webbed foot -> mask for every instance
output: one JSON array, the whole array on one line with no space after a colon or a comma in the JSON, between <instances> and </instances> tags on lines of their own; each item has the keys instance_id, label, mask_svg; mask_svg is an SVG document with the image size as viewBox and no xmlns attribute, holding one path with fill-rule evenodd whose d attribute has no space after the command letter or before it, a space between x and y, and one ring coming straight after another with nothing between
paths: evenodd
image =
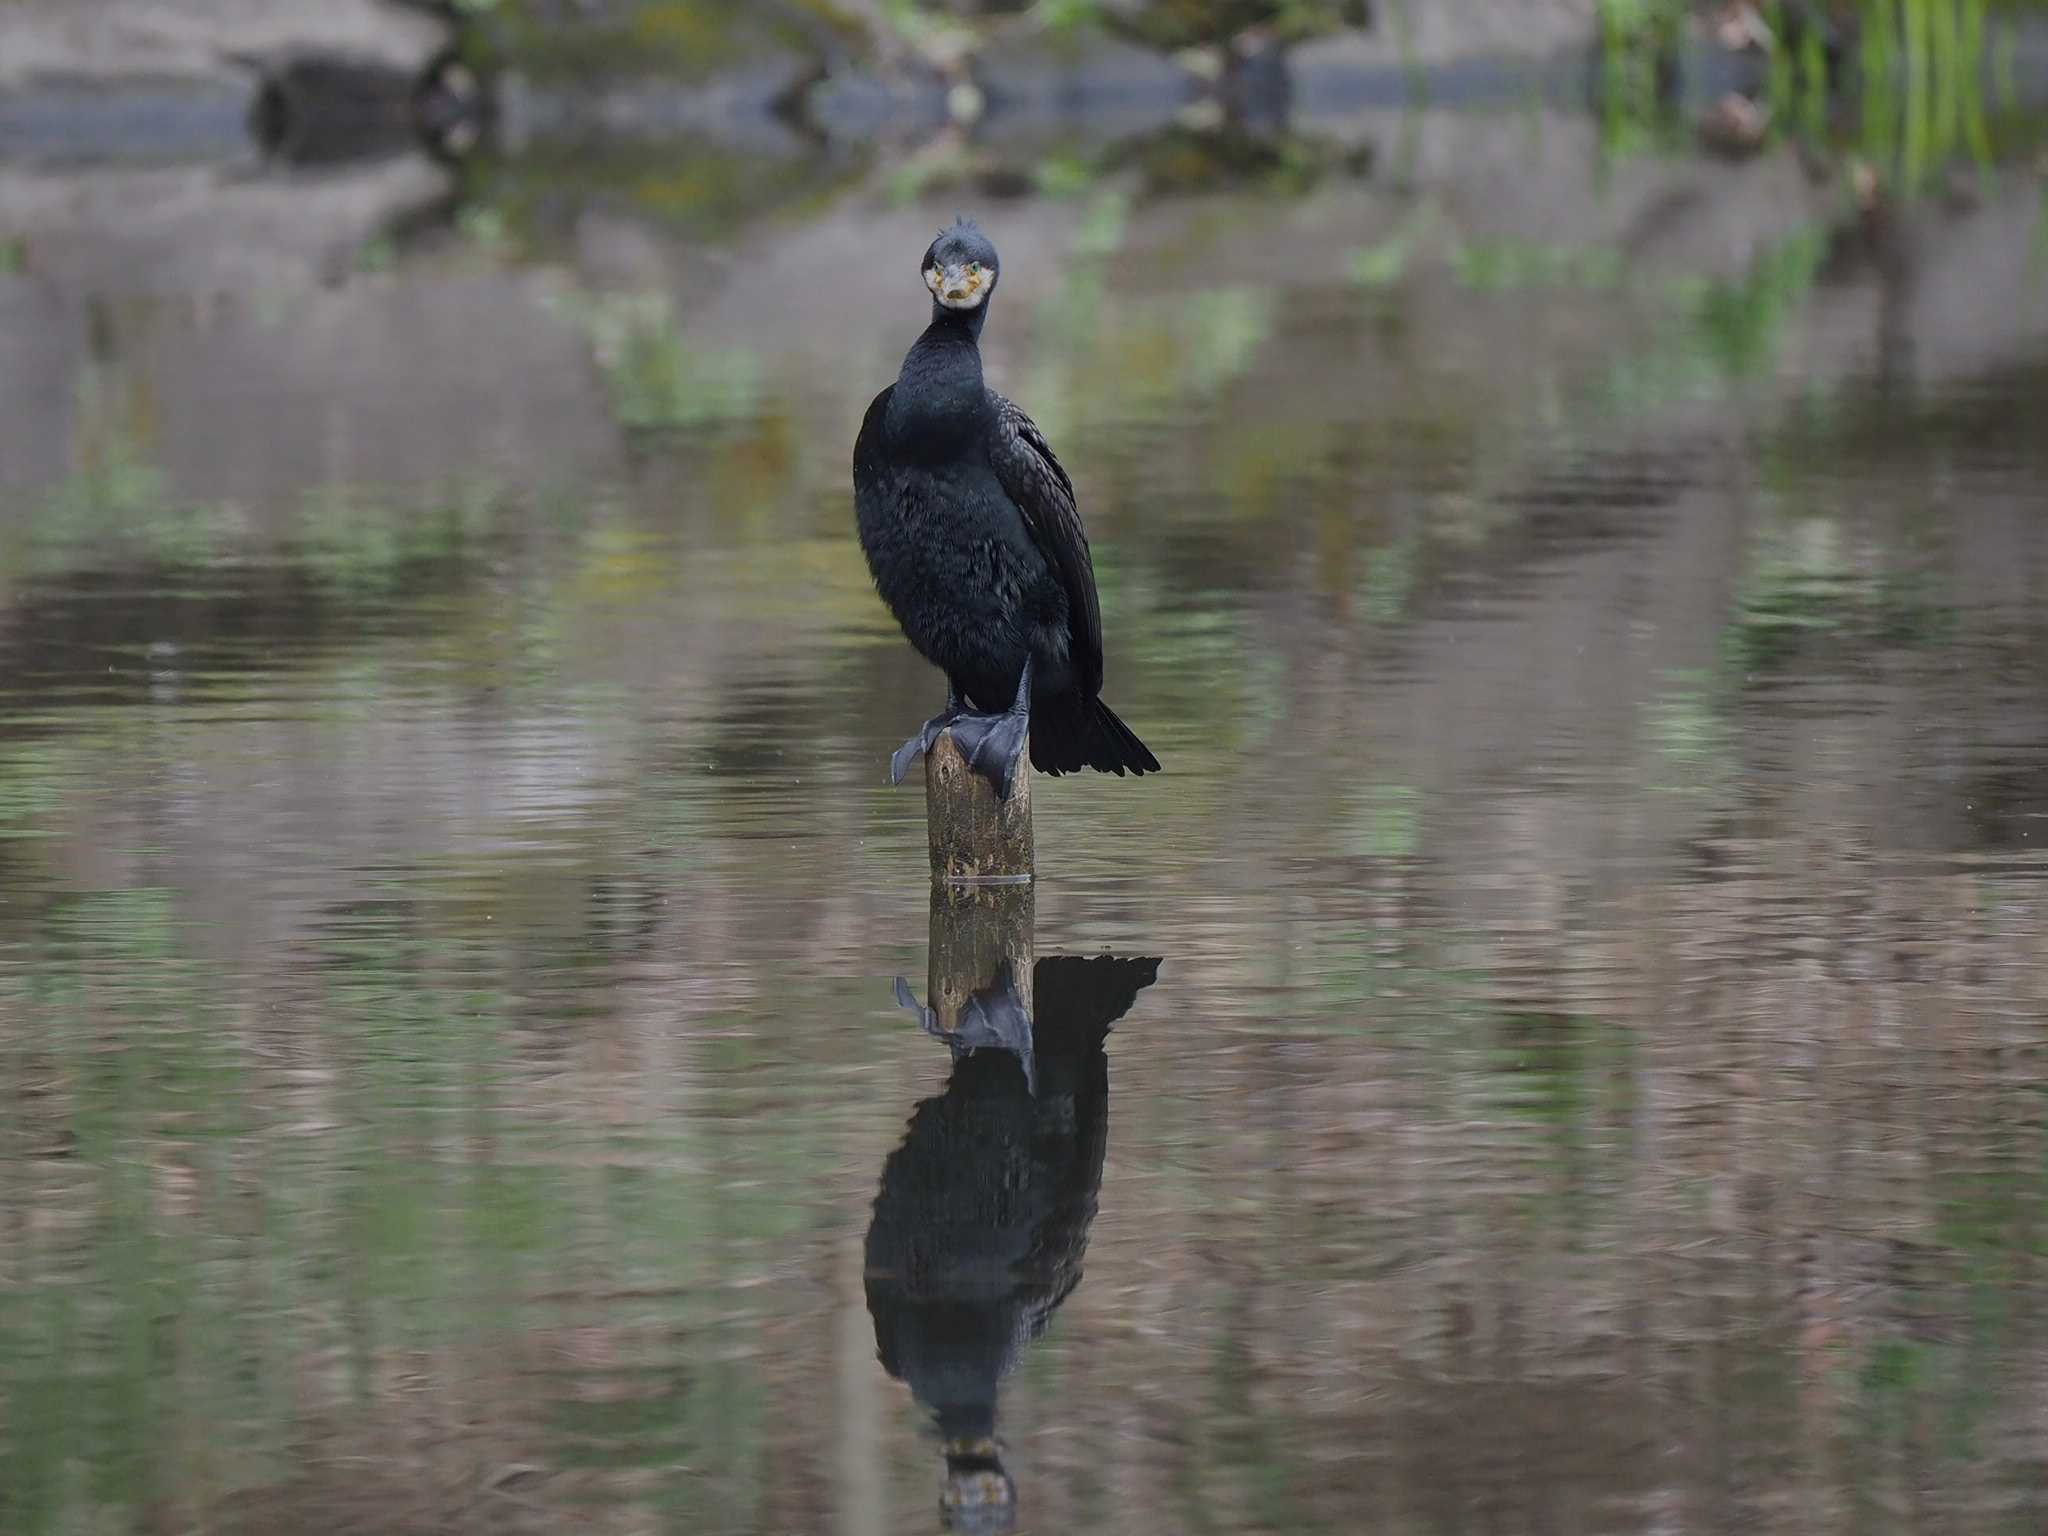
<instances>
[{"instance_id":1,"label":"webbed foot","mask_svg":"<svg viewBox=\"0 0 2048 1536\"><path fill-rule=\"evenodd\" d=\"M890 767L890 784L896 785L901 783L914 762L928 753L940 733L970 715L963 707L956 696L950 693L945 708L925 723L919 732L904 742L892 755Z\"/></svg>"},{"instance_id":2,"label":"webbed foot","mask_svg":"<svg viewBox=\"0 0 2048 1536\"><path fill-rule=\"evenodd\" d=\"M956 744L972 770L986 778L995 788L999 801L1007 800L1018 764L1029 742L1029 699L1033 665L1028 658L1020 673L1016 696L1008 711L985 715L964 708L957 693L949 692L946 707L891 756L891 784L900 784L913 762L928 753L941 732L951 729Z\"/></svg>"},{"instance_id":3,"label":"webbed foot","mask_svg":"<svg viewBox=\"0 0 2048 1536\"><path fill-rule=\"evenodd\" d=\"M1027 709L1014 708L999 715L964 715L952 723L952 736L972 770L980 774L993 785L999 802L1008 799L1015 773L1029 742L1029 715Z\"/></svg>"}]
</instances>

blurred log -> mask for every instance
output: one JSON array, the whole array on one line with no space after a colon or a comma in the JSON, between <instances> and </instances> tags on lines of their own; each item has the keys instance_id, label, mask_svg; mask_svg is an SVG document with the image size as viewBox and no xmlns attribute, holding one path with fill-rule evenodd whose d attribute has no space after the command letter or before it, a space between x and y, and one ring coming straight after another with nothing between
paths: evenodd
<instances>
[{"instance_id":1,"label":"blurred log","mask_svg":"<svg viewBox=\"0 0 2048 1536\"><path fill-rule=\"evenodd\" d=\"M999 801L990 781L971 770L949 731L944 731L926 755L925 772L930 859L935 882L1029 882L1033 872L1033 837L1031 803L1031 772L1028 757L1020 763L1007 798Z\"/></svg>"}]
</instances>

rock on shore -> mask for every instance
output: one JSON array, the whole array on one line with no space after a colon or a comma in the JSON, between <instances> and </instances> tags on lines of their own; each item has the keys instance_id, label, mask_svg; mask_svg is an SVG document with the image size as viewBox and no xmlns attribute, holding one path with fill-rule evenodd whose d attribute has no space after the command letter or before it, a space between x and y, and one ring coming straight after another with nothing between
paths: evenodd
<instances>
[{"instance_id":1,"label":"rock on shore","mask_svg":"<svg viewBox=\"0 0 2048 1536\"><path fill-rule=\"evenodd\" d=\"M348 60L414 75L451 40L449 24L423 7L403 6L384 0L90 0L9 0L0 7L0 91L87 81L184 81L230 85L247 80L251 66L314 56Z\"/></svg>"}]
</instances>

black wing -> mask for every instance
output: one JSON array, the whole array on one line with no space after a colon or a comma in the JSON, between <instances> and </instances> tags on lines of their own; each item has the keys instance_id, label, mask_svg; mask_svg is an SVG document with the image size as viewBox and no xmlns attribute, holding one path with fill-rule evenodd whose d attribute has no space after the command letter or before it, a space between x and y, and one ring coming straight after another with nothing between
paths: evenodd
<instances>
[{"instance_id":1,"label":"black wing","mask_svg":"<svg viewBox=\"0 0 2048 1536\"><path fill-rule=\"evenodd\" d=\"M1083 695L1097 696L1102 682L1102 650L1100 614L1090 552L1072 483L1039 428L1018 405L990 390L997 419L990 449L990 462L1000 484L1023 513L1031 535L1061 581L1068 599L1071 661Z\"/></svg>"},{"instance_id":2,"label":"black wing","mask_svg":"<svg viewBox=\"0 0 2048 1536\"><path fill-rule=\"evenodd\" d=\"M866 411L855 445L854 466L854 479L857 493L874 484L879 476L878 457L882 451L885 418L895 385L891 384L878 393Z\"/></svg>"}]
</instances>

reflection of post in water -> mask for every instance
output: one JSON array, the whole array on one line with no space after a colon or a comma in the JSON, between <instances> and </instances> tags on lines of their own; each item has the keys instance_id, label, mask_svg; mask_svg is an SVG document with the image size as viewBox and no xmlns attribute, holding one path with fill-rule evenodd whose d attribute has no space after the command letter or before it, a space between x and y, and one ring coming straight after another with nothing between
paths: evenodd
<instances>
[{"instance_id":1,"label":"reflection of post in water","mask_svg":"<svg viewBox=\"0 0 2048 1536\"><path fill-rule=\"evenodd\" d=\"M1157 973L1158 959L1050 957L1032 962L1030 888L933 894L931 1007L917 1009L926 1028L947 1041L955 1062L944 1092L916 1105L903 1142L885 1163L866 1241L865 1287L881 1362L935 1417L946 1465L940 1508L945 1529L978 1532L1006 1531L1014 1520L1015 1492L995 1438L998 1385L1077 1283L1102 1176L1107 1130L1106 1035ZM901 979L898 997L917 1007Z\"/></svg>"},{"instance_id":2,"label":"reflection of post in water","mask_svg":"<svg viewBox=\"0 0 2048 1536\"><path fill-rule=\"evenodd\" d=\"M1016 1001L1020 1003L1024 1045L1028 1050L1035 901L1032 884L958 885L934 883L930 905L927 1028L969 1048L988 1043L1017 1044L1015 1034L1006 1039L988 1034L1004 1022L995 1010L1002 999L1000 991L976 1004L977 995L996 988L999 973L1007 967ZM911 1003L907 989L899 987L898 1002Z\"/></svg>"}]
</instances>

